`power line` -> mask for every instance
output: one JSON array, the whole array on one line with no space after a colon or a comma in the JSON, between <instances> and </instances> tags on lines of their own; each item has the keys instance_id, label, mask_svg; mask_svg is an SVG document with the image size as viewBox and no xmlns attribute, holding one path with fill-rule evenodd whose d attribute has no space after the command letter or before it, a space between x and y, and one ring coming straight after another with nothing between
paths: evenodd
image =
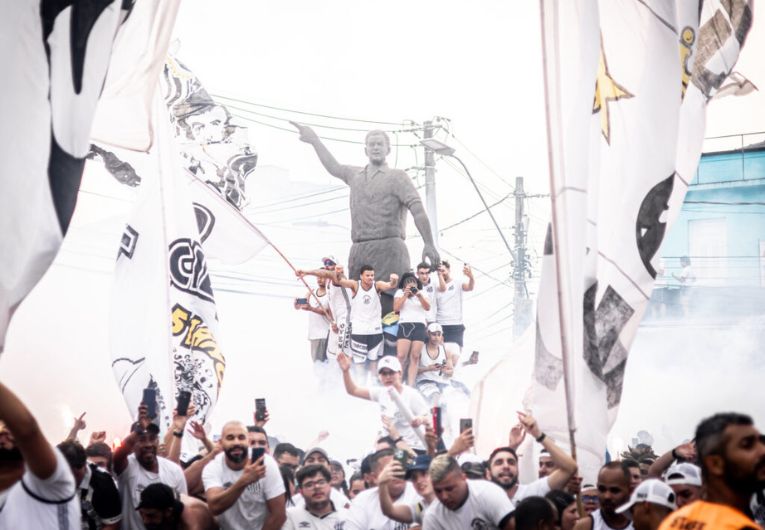
<instances>
[{"instance_id":1,"label":"power line","mask_svg":"<svg viewBox=\"0 0 765 530\"><path fill-rule=\"evenodd\" d=\"M275 206L308 198L325 194L348 188L344 185L339 185L341 186L336 186L329 189L297 196L283 200L277 201L272 203L268 203L261 205L252 205L251 208L265 208Z\"/></svg>"},{"instance_id":2,"label":"power line","mask_svg":"<svg viewBox=\"0 0 765 530\"><path fill-rule=\"evenodd\" d=\"M471 155L481 164L486 168L500 180L507 185L513 190L515 189L511 183L507 181L496 171L484 161L463 142L458 138L450 131L447 132L455 140Z\"/></svg>"},{"instance_id":3,"label":"power line","mask_svg":"<svg viewBox=\"0 0 765 530\"><path fill-rule=\"evenodd\" d=\"M298 134L298 131L294 129L282 127L277 125L271 124L246 116L232 112L232 116L250 122L255 123L294 134ZM322 140L339 142L360 145L365 145L365 142L340 138L322 136L318 135ZM412 147L416 144L392 144L392 146L399 147Z\"/></svg>"},{"instance_id":4,"label":"power line","mask_svg":"<svg viewBox=\"0 0 765 530\"><path fill-rule=\"evenodd\" d=\"M270 114L263 113L235 105L227 104L225 108L233 109L263 117L287 122L292 121L287 118ZM337 130L368 133L369 129L367 128L358 128L337 126L315 123L305 122L301 122L302 125L307 125L312 127L325 128ZM403 132L411 132L413 129L389 130L384 131L396 134Z\"/></svg>"},{"instance_id":5,"label":"power line","mask_svg":"<svg viewBox=\"0 0 765 530\"><path fill-rule=\"evenodd\" d=\"M412 120L406 120L402 122L394 122L342 117L291 109L280 107L262 104L218 94L210 94L214 98L219 98L264 108L297 114L319 117L336 120L385 125L397 126L402 125L406 125L407 122L413 125L420 125Z\"/></svg>"}]
</instances>

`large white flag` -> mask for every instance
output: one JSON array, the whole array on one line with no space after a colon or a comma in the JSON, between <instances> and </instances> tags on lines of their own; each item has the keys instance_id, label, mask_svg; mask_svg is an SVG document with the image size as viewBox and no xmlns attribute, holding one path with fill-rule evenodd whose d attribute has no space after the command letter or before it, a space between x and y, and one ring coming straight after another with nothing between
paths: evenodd
<instances>
[{"instance_id":1,"label":"large white flag","mask_svg":"<svg viewBox=\"0 0 765 530\"><path fill-rule=\"evenodd\" d=\"M746 1L573 0L569 2L542 0L550 155L553 231L546 244L538 306L535 369L527 404L545 431L561 441L567 441L569 421L575 429L580 469L586 481L593 480L604 459L607 435L618 412L629 349L651 294L658 250L672 220L676 217L701 153L705 105L730 73L751 23L751 4ZM569 418L566 409L564 371L568 373Z\"/></svg>"},{"instance_id":2,"label":"large white flag","mask_svg":"<svg viewBox=\"0 0 765 530\"><path fill-rule=\"evenodd\" d=\"M0 248L0 352L2 352L7 329L12 313L43 275L54 259L68 228L74 209L90 138L91 125L110 61L114 38L132 3L119 0L86 1L14 0L0 2L0 68L3 73L3 95L0 99Z\"/></svg>"},{"instance_id":3,"label":"large white flag","mask_svg":"<svg viewBox=\"0 0 765 530\"><path fill-rule=\"evenodd\" d=\"M112 367L120 389L131 413L135 417L145 388L153 388L157 391L158 421L162 429L168 428L179 390L189 390L197 410L195 418L205 424L213 409L222 386L226 362L219 342L218 319L206 256L207 252L227 263L239 263L259 252L267 243L256 228L248 223L238 210L217 192L182 167L183 163L175 144L167 108L157 97L156 141L148 156L155 171L143 170L141 192L134 211L123 233L116 265L110 328Z\"/></svg>"}]
</instances>

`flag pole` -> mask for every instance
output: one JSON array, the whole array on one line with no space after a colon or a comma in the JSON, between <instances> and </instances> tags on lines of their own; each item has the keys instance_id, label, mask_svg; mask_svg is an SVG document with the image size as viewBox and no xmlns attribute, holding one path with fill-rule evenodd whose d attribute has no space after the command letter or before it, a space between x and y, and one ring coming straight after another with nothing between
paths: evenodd
<instances>
[{"instance_id":1,"label":"flag pole","mask_svg":"<svg viewBox=\"0 0 765 530\"><path fill-rule=\"evenodd\" d=\"M297 273L297 269L280 249L274 245L272 241L255 225L241 213L239 209L235 207L226 200L218 193L213 190L203 181L187 169L185 170L189 177L197 181L213 198L221 203L227 208L231 209L246 226L255 233L283 259L293 272ZM316 302L326 320L331 324L334 321L329 316L313 291L302 275L298 277L308 290L309 294Z\"/></svg>"},{"instance_id":2,"label":"flag pole","mask_svg":"<svg viewBox=\"0 0 765 530\"><path fill-rule=\"evenodd\" d=\"M548 142L548 159L552 216L552 227L551 231L556 273L556 284L559 319L564 388L571 455L577 461L576 442L576 420L574 415L569 357L570 349L568 332L570 328L568 306L564 282L565 276L562 271L560 227L559 210L566 210L565 195L561 194L560 206L558 202L560 185L553 145L557 146L558 158L563 156L561 145L562 124L560 118L560 106L559 93L551 94L549 69L554 67L555 77L559 79L558 32L557 6L551 1L550 10L546 10L546 0L540 0L540 11L545 104L546 130ZM546 17L552 17L551 22L555 30L552 35L548 35L546 29ZM548 39L554 39L552 57L548 56ZM577 505L581 516L583 510L581 499L577 494ZM554 107L556 120L554 133L551 111Z\"/></svg>"}]
</instances>

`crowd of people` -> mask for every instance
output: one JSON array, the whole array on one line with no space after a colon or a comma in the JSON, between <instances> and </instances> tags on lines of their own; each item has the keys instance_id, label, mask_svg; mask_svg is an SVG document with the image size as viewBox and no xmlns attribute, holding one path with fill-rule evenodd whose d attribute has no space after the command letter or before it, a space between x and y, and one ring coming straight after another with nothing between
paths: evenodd
<instances>
[{"instance_id":1,"label":"crowd of people","mask_svg":"<svg viewBox=\"0 0 765 530\"><path fill-rule=\"evenodd\" d=\"M87 425L80 415L67 439L53 446L22 401L0 382L0 529L259 529L400 530L410 528L439 529L533 529L588 530L753 529L763 524L762 490L765 485L765 439L747 415L732 413L715 414L698 424L693 442L680 444L642 468L636 461L614 460L603 465L594 484L583 484L574 459L543 432L533 416L518 412L518 424L509 432L507 444L486 455L475 454L472 428L466 427L448 448L433 425L425 424L424 445L417 445L414 437L398 433L393 425L388 436L380 437L363 457L358 471L347 478L344 466L318 445L303 451L287 441L272 446L266 431L267 414L252 426L235 420L225 423L215 443L202 426L176 413L165 436L149 416L150 407L142 404L129 432L115 449L105 443L105 432L93 432L86 447L77 438ZM519 482L519 458L532 458L517 451L527 436L539 444L538 479L524 483ZM379 375L397 389L406 389L397 357L388 355L379 362L394 375ZM195 438L199 453L182 460L181 445L186 436ZM373 399L374 390L354 387L354 395ZM412 430L423 425L421 417L410 420ZM351 360L346 355L342 370L348 371Z\"/></svg>"},{"instance_id":2,"label":"crowd of people","mask_svg":"<svg viewBox=\"0 0 765 530\"><path fill-rule=\"evenodd\" d=\"M346 279L344 267L331 255L322 259L322 267L314 270L296 270L299 278L316 277L317 287L309 290L304 297L295 299L295 308L309 312L308 336L312 361L342 375L344 385L349 394L379 402L383 398L383 415L389 412L401 429L408 430L407 423L395 407L375 389L386 385L378 380L378 374L388 377L398 368L403 374L404 393L416 416L427 414L428 407L442 407L449 440L455 435L450 427L456 413L449 408L450 396L465 400L469 394L469 389L454 376L459 367L464 344L463 293L472 291L476 285L472 269L465 263L461 278L454 276L449 261L441 261L435 268L424 262L400 277L395 273L386 279L377 279L373 266L363 265L358 279ZM476 350L461 365L477 364L479 355ZM390 312L385 313L385 297L391 297ZM363 387L371 387L371 394Z\"/></svg>"}]
</instances>

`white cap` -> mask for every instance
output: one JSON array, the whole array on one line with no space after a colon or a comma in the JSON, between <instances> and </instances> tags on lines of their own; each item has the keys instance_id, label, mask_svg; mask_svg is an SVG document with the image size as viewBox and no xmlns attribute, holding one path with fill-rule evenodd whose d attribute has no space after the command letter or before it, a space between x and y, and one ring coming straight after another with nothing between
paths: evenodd
<instances>
[{"instance_id":1,"label":"white cap","mask_svg":"<svg viewBox=\"0 0 765 530\"><path fill-rule=\"evenodd\" d=\"M643 502L647 502L666 507L672 510L676 510L676 497L674 492L670 486L658 479L647 479L642 482L636 487L631 496L629 501L616 510L617 513L622 513L627 511L636 504Z\"/></svg>"},{"instance_id":2,"label":"white cap","mask_svg":"<svg viewBox=\"0 0 765 530\"><path fill-rule=\"evenodd\" d=\"M378 373L384 369L389 369L395 372L401 372L402 368L400 363L396 356L388 355L381 358L378 362Z\"/></svg>"},{"instance_id":3,"label":"white cap","mask_svg":"<svg viewBox=\"0 0 765 530\"><path fill-rule=\"evenodd\" d=\"M443 332L443 328L440 324L436 322L433 322L428 325L427 330L429 332Z\"/></svg>"},{"instance_id":4,"label":"white cap","mask_svg":"<svg viewBox=\"0 0 765 530\"><path fill-rule=\"evenodd\" d=\"M689 485L701 487L702 485L702 476L700 467L690 463L683 462L670 466L664 475L664 480L667 485Z\"/></svg>"}]
</instances>

